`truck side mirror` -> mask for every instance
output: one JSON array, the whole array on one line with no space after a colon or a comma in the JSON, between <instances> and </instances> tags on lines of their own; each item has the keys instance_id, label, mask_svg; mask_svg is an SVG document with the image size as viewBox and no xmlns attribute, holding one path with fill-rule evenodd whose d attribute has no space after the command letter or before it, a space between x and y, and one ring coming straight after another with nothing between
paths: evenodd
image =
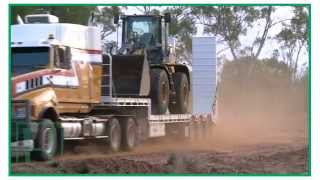
<instances>
[{"instance_id":1,"label":"truck side mirror","mask_svg":"<svg viewBox=\"0 0 320 180\"><path fill-rule=\"evenodd\" d=\"M65 47L67 48L58 48L59 57L60 63L60 67L64 69L70 69L71 67L70 65L71 61L70 63L71 59L71 52L70 47Z\"/></svg>"},{"instance_id":2,"label":"truck side mirror","mask_svg":"<svg viewBox=\"0 0 320 180\"><path fill-rule=\"evenodd\" d=\"M171 21L171 17L170 13L165 13L164 15L164 19L166 23L170 23Z\"/></svg>"},{"instance_id":3,"label":"truck side mirror","mask_svg":"<svg viewBox=\"0 0 320 180\"><path fill-rule=\"evenodd\" d=\"M117 15L115 16L114 17L114 24L118 24L119 22L119 16Z\"/></svg>"},{"instance_id":4,"label":"truck side mirror","mask_svg":"<svg viewBox=\"0 0 320 180\"><path fill-rule=\"evenodd\" d=\"M66 47L65 51L66 57L66 62L69 62L70 64L72 55L71 52L71 48L70 47Z\"/></svg>"}]
</instances>

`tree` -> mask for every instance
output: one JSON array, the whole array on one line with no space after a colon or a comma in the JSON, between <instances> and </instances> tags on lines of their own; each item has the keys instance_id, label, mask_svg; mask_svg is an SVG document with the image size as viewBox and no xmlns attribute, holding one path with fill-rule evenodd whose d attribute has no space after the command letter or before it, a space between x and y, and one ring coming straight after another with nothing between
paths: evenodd
<instances>
[{"instance_id":1,"label":"tree","mask_svg":"<svg viewBox=\"0 0 320 180\"><path fill-rule=\"evenodd\" d=\"M141 13L145 15L160 15L161 11L160 10L155 7L157 6L135 6L135 9Z\"/></svg>"},{"instance_id":2,"label":"tree","mask_svg":"<svg viewBox=\"0 0 320 180\"><path fill-rule=\"evenodd\" d=\"M270 6L253 7L251 6L208 6L201 7L192 7L192 14L197 18L199 23L205 26L204 32L208 34L212 34L219 37L221 41L226 43L234 59L239 59L239 56L252 56L257 58L260 54L263 47L268 36L269 29L272 27L272 22L271 15L274 10L274 8ZM256 35L255 41L249 46L243 48L240 40L240 36L246 36L249 29L252 28L255 22L259 21L264 20L265 25L264 26L262 35Z\"/></svg>"},{"instance_id":3,"label":"tree","mask_svg":"<svg viewBox=\"0 0 320 180\"><path fill-rule=\"evenodd\" d=\"M25 15L39 13L44 13L48 12L53 15L55 15L59 17L59 21L63 23L71 23L78 24L87 25L89 16L90 16L90 12L94 11L96 10L96 6L13 6L11 9L11 21L12 25L17 23L16 19L17 15L24 17Z\"/></svg>"},{"instance_id":4,"label":"tree","mask_svg":"<svg viewBox=\"0 0 320 180\"><path fill-rule=\"evenodd\" d=\"M189 60L191 59L192 39L192 37L197 31L195 18L191 16L190 7L184 6L176 6L174 7L170 7L164 10L163 13L170 13L171 15L171 20L169 32L170 36L177 39L176 47L176 51L178 58L178 59Z\"/></svg>"},{"instance_id":5,"label":"tree","mask_svg":"<svg viewBox=\"0 0 320 180\"><path fill-rule=\"evenodd\" d=\"M92 23L93 23L92 25L98 26L101 30L101 39L105 41L106 41L106 38L114 32L116 31L117 25L113 22L115 16L120 16L122 13L122 9L127 7L113 6L106 6L100 9L97 8L95 12L94 13L94 19Z\"/></svg>"},{"instance_id":6,"label":"tree","mask_svg":"<svg viewBox=\"0 0 320 180\"><path fill-rule=\"evenodd\" d=\"M298 67L298 63L302 49L305 48L308 52L308 12L307 8L298 6L300 7L293 7L294 18L291 19L289 24L285 23L283 23L283 29L276 35L276 39L280 42L283 49L282 50L284 54L283 57L292 70L293 72L293 77L296 78L297 74Z\"/></svg>"},{"instance_id":7,"label":"tree","mask_svg":"<svg viewBox=\"0 0 320 180\"><path fill-rule=\"evenodd\" d=\"M252 53L252 51L251 51L251 55L252 55L256 58L258 58L265 43L266 39L267 39L269 30L272 26L272 22L271 15L272 11L275 9L270 6L269 6L261 9L260 18L266 19L265 20L265 24L263 32L261 37L257 36L256 39L253 44L251 49L253 50L254 46L254 45L258 45L258 48L255 54Z\"/></svg>"}]
</instances>

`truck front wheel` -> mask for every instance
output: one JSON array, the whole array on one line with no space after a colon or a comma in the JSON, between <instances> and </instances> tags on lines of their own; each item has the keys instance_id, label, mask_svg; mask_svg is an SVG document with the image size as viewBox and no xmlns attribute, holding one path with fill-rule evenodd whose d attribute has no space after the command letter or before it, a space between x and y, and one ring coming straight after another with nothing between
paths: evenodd
<instances>
[{"instance_id":1,"label":"truck front wheel","mask_svg":"<svg viewBox=\"0 0 320 180\"><path fill-rule=\"evenodd\" d=\"M47 119L45 119L41 121L39 125L39 129L35 140L35 149L32 153L32 155L33 159L45 161L50 159L56 154L57 148L57 132L56 128L54 124L51 120Z\"/></svg>"}]
</instances>

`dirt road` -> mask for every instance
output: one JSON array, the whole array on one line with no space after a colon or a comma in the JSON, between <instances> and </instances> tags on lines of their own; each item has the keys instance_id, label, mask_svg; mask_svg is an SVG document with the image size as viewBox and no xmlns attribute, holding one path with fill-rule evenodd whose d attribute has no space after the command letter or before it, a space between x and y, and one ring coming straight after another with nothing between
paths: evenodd
<instances>
[{"instance_id":1,"label":"dirt road","mask_svg":"<svg viewBox=\"0 0 320 180\"><path fill-rule=\"evenodd\" d=\"M152 142L148 142L133 152L126 153L110 154L98 153L94 154L88 153L67 154L61 157L57 157L54 161L46 162L18 163L13 164L12 169L14 173L91 173L303 173L307 172L308 167L307 160L307 147L299 143L299 145L277 144L251 145L235 148L232 150L211 150L204 148L201 150L186 144L181 144L180 149L178 146L171 148L161 147ZM166 140L157 140L161 142ZM163 145L168 142L162 142Z\"/></svg>"},{"instance_id":2,"label":"dirt road","mask_svg":"<svg viewBox=\"0 0 320 180\"><path fill-rule=\"evenodd\" d=\"M234 136L228 135L224 138L222 133L217 130L212 135L217 135L204 142L178 142L166 139L151 139L131 152L125 152L113 154L108 153L102 142L93 144L84 142L70 144L67 150L63 156L59 156L52 161L48 162L13 163L12 170L14 173L67 174L82 173L86 174L99 173L198 173L281 173L306 173L308 170L308 149L307 144L302 132L296 134L292 137L283 131L280 135L275 132L263 138L252 137L252 132L241 136L237 133L233 133ZM296 136L300 133L300 137Z\"/></svg>"}]
</instances>

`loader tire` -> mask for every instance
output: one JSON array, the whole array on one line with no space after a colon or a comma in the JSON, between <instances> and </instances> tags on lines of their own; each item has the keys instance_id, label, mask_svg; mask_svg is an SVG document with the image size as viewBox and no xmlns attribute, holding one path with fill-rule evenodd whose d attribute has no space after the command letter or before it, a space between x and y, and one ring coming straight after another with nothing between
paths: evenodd
<instances>
[{"instance_id":1,"label":"loader tire","mask_svg":"<svg viewBox=\"0 0 320 180\"><path fill-rule=\"evenodd\" d=\"M121 144L121 127L118 120L114 118L108 122L107 129L108 143L109 147L112 152L116 152L119 151Z\"/></svg>"},{"instance_id":2,"label":"loader tire","mask_svg":"<svg viewBox=\"0 0 320 180\"><path fill-rule=\"evenodd\" d=\"M175 91L176 92L175 99L172 99L170 104L169 107L171 113L174 114L181 114L186 113L188 112L189 102L189 95L190 91L189 88L189 84L188 79L186 74L182 72L178 72L173 75L173 76Z\"/></svg>"},{"instance_id":3,"label":"loader tire","mask_svg":"<svg viewBox=\"0 0 320 180\"><path fill-rule=\"evenodd\" d=\"M137 130L135 122L132 118L127 118L129 119L124 120L122 124L122 147L125 151L129 151L133 149L135 147L137 138Z\"/></svg>"},{"instance_id":4,"label":"loader tire","mask_svg":"<svg viewBox=\"0 0 320 180\"><path fill-rule=\"evenodd\" d=\"M32 150L32 158L36 160L43 161L49 160L53 158L57 151L57 144L58 146L57 139L57 132L56 128L54 124L51 120L47 119L43 119L39 124L39 129L36 136L35 143L35 148L33 152Z\"/></svg>"},{"instance_id":5,"label":"loader tire","mask_svg":"<svg viewBox=\"0 0 320 180\"><path fill-rule=\"evenodd\" d=\"M151 72L151 93L150 93L152 104L152 114L163 114L167 112L169 101L169 81L167 75L165 71L161 69L152 69Z\"/></svg>"}]
</instances>

